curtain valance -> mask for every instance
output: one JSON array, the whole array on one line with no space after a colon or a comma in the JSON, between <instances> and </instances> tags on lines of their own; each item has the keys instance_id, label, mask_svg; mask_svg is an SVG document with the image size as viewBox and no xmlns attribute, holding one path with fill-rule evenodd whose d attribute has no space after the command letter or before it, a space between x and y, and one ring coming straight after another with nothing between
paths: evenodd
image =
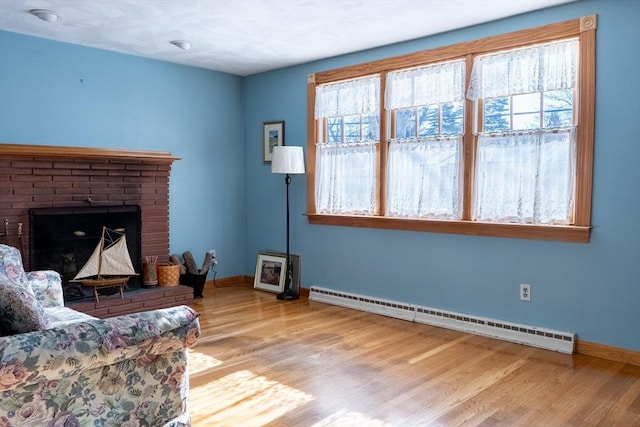
<instances>
[{"instance_id":1,"label":"curtain valance","mask_svg":"<svg viewBox=\"0 0 640 427\"><path fill-rule=\"evenodd\" d=\"M465 60L457 60L457 61L442 63L419 68L388 73L387 78L385 98L385 106L388 110L414 106L435 104L464 100Z\"/></svg>"},{"instance_id":2,"label":"curtain valance","mask_svg":"<svg viewBox=\"0 0 640 427\"><path fill-rule=\"evenodd\" d=\"M578 49L579 43L577 39L570 39L565 41L513 50L496 54L483 55L475 58L468 90L467 97L472 100L482 98L499 97L520 94L573 88L575 86L578 63Z\"/></svg>"},{"instance_id":3,"label":"curtain valance","mask_svg":"<svg viewBox=\"0 0 640 427\"><path fill-rule=\"evenodd\" d=\"M378 115L380 103L380 80L378 75L371 77L346 81L334 84L316 86L315 115L316 119L330 117L354 115Z\"/></svg>"}]
</instances>

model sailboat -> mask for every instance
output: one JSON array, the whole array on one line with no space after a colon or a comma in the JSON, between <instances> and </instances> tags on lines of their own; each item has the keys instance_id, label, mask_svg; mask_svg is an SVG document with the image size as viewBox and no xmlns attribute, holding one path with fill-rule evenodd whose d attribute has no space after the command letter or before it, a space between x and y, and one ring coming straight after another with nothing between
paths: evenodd
<instances>
[{"instance_id":1,"label":"model sailboat","mask_svg":"<svg viewBox=\"0 0 640 427\"><path fill-rule=\"evenodd\" d=\"M124 285L130 276L138 274L135 271L127 248L126 237L123 229L114 230L103 227L101 239L90 257L74 278L72 281L81 283L86 286L100 287Z\"/></svg>"}]
</instances>

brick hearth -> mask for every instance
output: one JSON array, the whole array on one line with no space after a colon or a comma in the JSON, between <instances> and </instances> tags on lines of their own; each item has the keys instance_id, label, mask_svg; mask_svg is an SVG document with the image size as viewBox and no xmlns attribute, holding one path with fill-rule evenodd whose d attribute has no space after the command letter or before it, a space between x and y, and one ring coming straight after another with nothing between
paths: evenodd
<instances>
[{"instance_id":1,"label":"brick hearth","mask_svg":"<svg viewBox=\"0 0 640 427\"><path fill-rule=\"evenodd\" d=\"M119 294L106 296L99 296L99 302L89 301L73 301L66 304L71 308L99 318L115 317L119 315L175 306L178 305L191 305L193 301L193 288L180 285L179 286L163 287L136 290L125 293L122 299Z\"/></svg>"},{"instance_id":2,"label":"brick hearth","mask_svg":"<svg viewBox=\"0 0 640 427\"><path fill-rule=\"evenodd\" d=\"M141 246L142 256L155 255L162 264L169 261L169 179L172 162L179 159L166 152L137 150L127 150L11 144L0 144L0 226L6 218L9 222L9 236L0 237L0 241L21 248L24 265L30 270L29 247L29 208L137 205L141 208ZM132 294L131 311L144 306L141 297ZM18 223L22 223L23 241L18 241L17 232ZM95 309L102 314L104 308L101 301ZM108 303L122 307L122 301L118 298L117 302ZM113 315L115 307L103 313Z\"/></svg>"}]
</instances>

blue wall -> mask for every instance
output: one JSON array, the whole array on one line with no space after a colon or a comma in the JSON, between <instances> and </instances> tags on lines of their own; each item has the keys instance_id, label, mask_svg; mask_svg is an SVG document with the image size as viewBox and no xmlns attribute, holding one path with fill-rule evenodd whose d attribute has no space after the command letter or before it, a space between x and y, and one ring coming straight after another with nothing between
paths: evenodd
<instances>
[{"instance_id":1,"label":"blue wall","mask_svg":"<svg viewBox=\"0 0 640 427\"><path fill-rule=\"evenodd\" d=\"M207 249L216 249L220 262L218 269L220 277L237 275L244 271L245 212L244 197L244 140L242 114L242 79L237 76L20 35L0 31L0 142L7 143L142 149L167 151L183 159L173 163L170 184L170 251L180 253L190 249L199 264Z\"/></svg>"},{"instance_id":2,"label":"blue wall","mask_svg":"<svg viewBox=\"0 0 640 427\"><path fill-rule=\"evenodd\" d=\"M640 26L640 2L594 0L579 2L418 40L252 76L245 79L246 187L246 248L245 273L253 273L256 252L268 248L283 250L285 246L284 182L261 163L260 132L261 121L286 120L286 144L306 146L306 77L311 73L580 17L598 13L597 48L597 99L592 231L591 243L583 244L312 225L302 215L306 209L306 177L294 175L292 183L292 252L302 255L302 282L305 287L316 285L482 316L577 333L580 339L640 351L640 166L640 145L637 126L640 115ZM532 302L519 302L519 283L529 283L532 287Z\"/></svg>"},{"instance_id":3,"label":"blue wall","mask_svg":"<svg viewBox=\"0 0 640 427\"><path fill-rule=\"evenodd\" d=\"M264 249L285 250L285 197L283 176L270 174L269 166L262 163L261 122L286 120L286 144L306 146L306 80L309 73L413 52L598 13L596 142L591 243L583 244L311 225L306 222L306 176L294 176L291 188L292 208L292 252L302 255L302 282L305 287L316 285L576 333L581 339L640 351L640 144L636 127L640 113L640 28L640 3L633 0L583 0L576 3L427 38L243 78L215 72L8 33L0 31L0 142L11 143L166 150L183 159L173 164L170 187L171 252L192 251L196 257L212 247L219 252L218 278L254 273L256 253ZM532 284L532 303L519 302L519 283Z\"/></svg>"}]
</instances>

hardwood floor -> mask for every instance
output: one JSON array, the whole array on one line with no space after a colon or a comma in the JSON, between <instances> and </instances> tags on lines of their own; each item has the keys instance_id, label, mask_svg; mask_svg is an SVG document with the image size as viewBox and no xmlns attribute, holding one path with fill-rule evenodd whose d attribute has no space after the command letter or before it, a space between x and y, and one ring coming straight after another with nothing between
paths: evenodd
<instances>
[{"instance_id":1,"label":"hardwood floor","mask_svg":"<svg viewBox=\"0 0 640 427\"><path fill-rule=\"evenodd\" d=\"M202 335L196 347L190 351L190 409L194 427L215 426L398 426L455 426L459 425L508 426L640 426L640 367L581 355L572 356L309 301L278 301L273 294L254 290L250 287L206 288L204 298L193 303L200 316Z\"/></svg>"}]
</instances>

